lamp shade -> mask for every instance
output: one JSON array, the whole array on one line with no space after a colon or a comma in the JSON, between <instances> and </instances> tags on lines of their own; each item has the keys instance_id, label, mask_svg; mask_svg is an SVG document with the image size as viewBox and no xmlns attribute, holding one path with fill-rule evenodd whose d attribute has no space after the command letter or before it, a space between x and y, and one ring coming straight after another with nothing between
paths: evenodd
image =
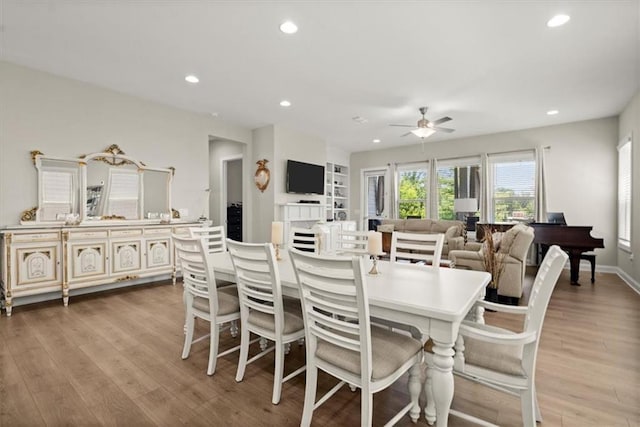
<instances>
[{"instance_id":1,"label":"lamp shade","mask_svg":"<svg viewBox=\"0 0 640 427\"><path fill-rule=\"evenodd\" d=\"M462 198L458 199L454 199L454 212L476 212L478 208L477 207L477 199L473 198Z\"/></svg>"}]
</instances>

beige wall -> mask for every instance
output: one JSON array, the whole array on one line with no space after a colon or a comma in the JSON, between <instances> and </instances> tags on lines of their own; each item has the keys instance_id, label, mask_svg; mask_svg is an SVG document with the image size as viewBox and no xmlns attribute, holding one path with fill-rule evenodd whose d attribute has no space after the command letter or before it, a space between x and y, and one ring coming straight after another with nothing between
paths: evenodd
<instances>
[{"instance_id":1,"label":"beige wall","mask_svg":"<svg viewBox=\"0 0 640 427\"><path fill-rule=\"evenodd\" d=\"M605 250L598 250L598 266L616 266L617 260L615 237L616 223L617 154L615 147L618 136L618 119L613 117L560 125L437 142L426 141L423 146L418 144L383 150L355 153L351 155L351 183L353 196L360 193L361 168L386 167L390 161L402 163L437 158L446 158L483 153L499 152L533 148L537 146L551 147L547 154L548 211L563 211L570 225L593 225L592 237L604 238ZM351 197L352 218L361 219L359 197Z\"/></svg>"},{"instance_id":2,"label":"beige wall","mask_svg":"<svg viewBox=\"0 0 640 427\"><path fill-rule=\"evenodd\" d=\"M633 281L634 286L640 291L640 183L640 91L638 91L620 115L619 124L619 140L630 135L632 136L632 217L631 231L632 233L631 239L632 253L620 250L617 251L617 257L618 265L623 272L623 276L628 280ZM629 256L633 254L633 259Z\"/></svg>"},{"instance_id":3,"label":"beige wall","mask_svg":"<svg viewBox=\"0 0 640 427\"><path fill-rule=\"evenodd\" d=\"M276 217L280 219L281 211L281 205L287 203L294 203L298 202L302 199L307 200L317 200L325 204L325 197L318 195L290 194L286 193L286 170L287 160L292 160L326 166L327 156L327 149L324 140L307 135L297 131L279 126L275 126L275 133L276 147L273 168L275 171L274 181L276 198Z\"/></svg>"},{"instance_id":4,"label":"beige wall","mask_svg":"<svg viewBox=\"0 0 640 427\"><path fill-rule=\"evenodd\" d=\"M324 201L322 196L305 196L286 193L286 164L288 159L323 165L326 163L327 153L326 143L322 140L291 129L276 125L269 125L253 131L253 142L251 158L249 162L252 172L257 168L256 161L262 159L270 160L267 166L270 170L271 181L266 191L260 192L252 183L250 195L253 205L251 219L254 232L252 236L252 241L259 242L270 241L271 222L275 220L282 220L282 204L297 202L302 198L307 199L315 199Z\"/></svg>"},{"instance_id":5,"label":"beige wall","mask_svg":"<svg viewBox=\"0 0 640 427\"><path fill-rule=\"evenodd\" d=\"M190 217L196 218L202 211L202 190L208 187L208 148L209 134L244 142L251 142L250 131L214 120L210 115L192 113L88 84L0 61L0 226L18 224L21 211L37 205L36 172L28 152L37 149L50 156L73 157L101 151L112 144L117 144L127 154L150 166L163 167L173 166L177 169L173 182L173 208L188 208Z\"/></svg>"}]
</instances>

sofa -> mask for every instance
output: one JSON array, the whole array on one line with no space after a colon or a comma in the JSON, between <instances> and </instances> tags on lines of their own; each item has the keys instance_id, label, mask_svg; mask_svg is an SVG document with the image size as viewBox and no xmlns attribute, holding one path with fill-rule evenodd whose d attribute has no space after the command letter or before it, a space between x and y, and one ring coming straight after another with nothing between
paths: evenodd
<instances>
[{"instance_id":1,"label":"sofa","mask_svg":"<svg viewBox=\"0 0 640 427\"><path fill-rule=\"evenodd\" d=\"M383 251L390 254L391 236L394 231L412 233L432 234L441 233L445 234L444 244L442 254L442 258L448 258L448 254L452 250L464 248L466 236L465 226L462 221L450 220L416 219L383 219L377 227L377 231L382 232L383 238Z\"/></svg>"},{"instance_id":2,"label":"sofa","mask_svg":"<svg viewBox=\"0 0 640 427\"><path fill-rule=\"evenodd\" d=\"M527 256L530 247L534 239L534 229L524 224L517 224L505 232L499 232L493 233L495 248L496 252L503 254L505 266L498 283L498 296L508 297L514 304L522 296ZM449 252L449 258L454 264L456 268L464 268L481 271L485 271L483 261L484 257L483 252L487 248L483 245L479 250L453 250Z\"/></svg>"}]
</instances>

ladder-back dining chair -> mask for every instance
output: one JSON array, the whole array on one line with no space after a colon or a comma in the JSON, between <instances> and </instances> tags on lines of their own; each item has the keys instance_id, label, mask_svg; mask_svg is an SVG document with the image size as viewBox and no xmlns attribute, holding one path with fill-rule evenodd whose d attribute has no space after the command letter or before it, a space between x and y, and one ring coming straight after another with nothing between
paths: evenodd
<instances>
[{"instance_id":1,"label":"ladder-back dining chair","mask_svg":"<svg viewBox=\"0 0 640 427\"><path fill-rule=\"evenodd\" d=\"M319 253L319 237L317 232L312 229L300 227L290 227L289 231L288 246L290 248L295 248L304 251L316 253Z\"/></svg>"},{"instance_id":2,"label":"ladder-back dining chair","mask_svg":"<svg viewBox=\"0 0 640 427\"><path fill-rule=\"evenodd\" d=\"M505 305L483 301L478 302L481 306L495 311L523 315L524 321L522 333L470 321L464 321L460 328L460 337L455 347L456 353L454 360L454 374L504 392L520 397L523 425L527 427L532 427L542 420L536 396L535 375L537 352L543 323L549 300L569 256L555 244L550 248L540 266L533 285L527 306L517 306ZM475 420L472 416L453 411L452 414ZM425 411L428 415L432 410L429 403Z\"/></svg>"},{"instance_id":3,"label":"ladder-back dining chair","mask_svg":"<svg viewBox=\"0 0 640 427\"><path fill-rule=\"evenodd\" d=\"M429 234L397 232L393 232L392 237L390 253L390 262L405 261L429 264L436 268L440 266L440 262L444 243L444 233Z\"/></svg>"},{"instance_id":4,"label":"ladder-back dining chair","mask_svg":"<svg viewBox=\"0 0 640 427\"><path fill-rule=\"evenodd\" d=\"M281 397L282 384L305 370L304 365L284 378L284 367L285 345L304 338L304 326L299 299L283 298L279 271L273 246L269 243L244 243L226 240L236 274L241 315L241 346L236 381L241 382L244 377L246 366L275 349L275 364L272 403L278 404ZM258 354L249 359L250 332L274 342L274 346L264 349Z\"/></svg>"},{"instance_id":5,"label":"ladder-back dining chair","mask_svg":"<svg viewBox=\"0 0 640 427\"><path fill-rule=\"evenodd\" d=\"M423 347L421 342L409 336L371 325L369 317L369 308L363 268L363 258L356 255L345 257L330 257L311 254L291 249L290 253L300 290L305 323L307 368L304 404L301 426L310 426L313 411L340 389L345 383L361 388L361 426L372 425L373 394L390 386L407 371L412 375L420 375L420 368L423 358ZM316 402L318 369L338 378L340 382ZM410 402L386 425L390 425L400 420L414 405Z\"/></svg>"},{"instance_id":6,"label":"ladder-back dining chair","mask_svg":"<svg viewBox=\"0 0 640 427\"><path fill-rule=\"evenodd\" d=\"M191 237L205 237L205 246L206 252L210 253L227 252L226 241L224 226L209 226L207 227L190 227L189 229Z\"/></svg>"},{"instance_id":7,"label":"ladder-back dining chair","mask_svg":"<svg viewBox=\"0 0 640 427\"><path fill-rule=\"evenodd\" d=\"M189 230L191 237L197 237L204 238L204 247L206 252L212 254L214 253L227 252L225 230L223 226L208 226L206 227L190 227ZM233 282L216 278L216 286L219 288L235 285L235 283ZM237 333L237 325L235 321L232 324L232 333Z\"/></svg>"},{"instance_id":8,"label":"ladder-back dining chair","mask_svg":"<svg viewBox=\"0 0 640 427\"><path fill-rule=\"evenodd\" d=\"M240 309L236 286L229 286L218 289L215 284L215 274L205 248L206 244L204 238L180 236L173 233L172 237L178 260L181 266L184 288L183 302L185 309L185 337L182 355L182 359L188 359L192 344L210 337L209 357L207 374L212 376L215 372L217 357L221 357L239 349L239 345L220 353L218 353L220 326L228 323L232 329L231 323L237 321L240 317ZM199 318L210 322L210 333L194 340L195 318Z\"/></svg>"},{"instance_id":9,"label":"ladder-back dining chair","mask_svg":"<svg viewBox=\"0 0 640 427\"><path fill-rule=\"evenodd\" d=\"M339 230L337 234L336 245L336 253L339 255L368 255L368 231Z\"/></svg>"}]
</instances>

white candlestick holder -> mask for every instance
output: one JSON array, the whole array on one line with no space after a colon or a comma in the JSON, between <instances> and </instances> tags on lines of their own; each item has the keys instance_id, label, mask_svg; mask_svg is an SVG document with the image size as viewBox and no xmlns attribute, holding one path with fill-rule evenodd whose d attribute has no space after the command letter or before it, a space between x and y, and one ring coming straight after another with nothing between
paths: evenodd
<instances>
[{"instance_id":1,"label":"white candlestick holder","mask_svg":"<svg viewBox=\"0 0 640 427\"><path fill-rule=\"evenodd\" d=\"M370 275L378 275L382 273L377 269L378 258L380 255L384 255L384 253L380 253L378 254L369 254L371 255L372 263L372 267L370 271L367 273Z\"/></svg>"}]
</instances>

